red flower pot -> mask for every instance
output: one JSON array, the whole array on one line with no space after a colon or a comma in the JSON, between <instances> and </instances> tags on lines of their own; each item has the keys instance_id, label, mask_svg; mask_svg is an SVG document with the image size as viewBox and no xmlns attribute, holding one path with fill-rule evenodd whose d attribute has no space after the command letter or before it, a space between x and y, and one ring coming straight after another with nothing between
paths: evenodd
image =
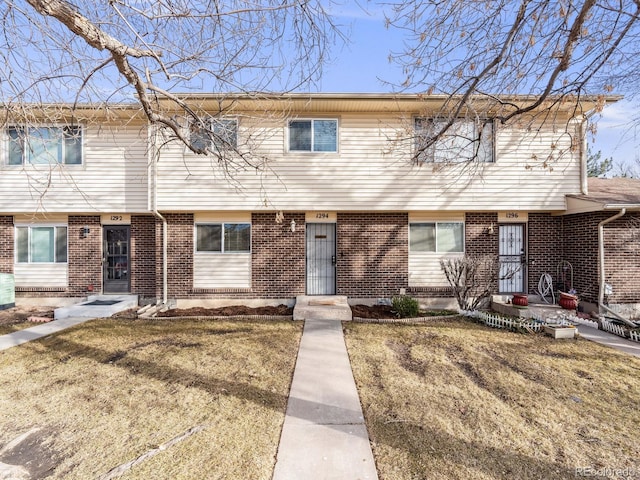
<instances>
[{"instance_id":1,"label":"red flower pot","mask_svg":"<svg viewBox=\"0 0 640 480\"><path fill-rule=\"evenodd\" d=\"M528 298L526 294L513 294L512 300L512 304L515 306L525 307L528 306Z\"/></svg>"},{"instance_id":2,"label":"red flower pot","mask_svg":"<svg viewBox=\"0 0 640 480\"><path fill-rule=\"evenodd\" d=\"M560 296L558 304L564 309L573 310L577 309L578 301L577 296L562 292L560 292Z\"/></svg>"}]
</instances>

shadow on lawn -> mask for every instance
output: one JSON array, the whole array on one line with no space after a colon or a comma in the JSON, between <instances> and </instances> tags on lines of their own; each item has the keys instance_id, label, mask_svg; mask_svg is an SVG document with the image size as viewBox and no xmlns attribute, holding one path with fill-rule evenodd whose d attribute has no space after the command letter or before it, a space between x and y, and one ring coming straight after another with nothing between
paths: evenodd
<instances>
[{"instance_id":1,"label":"shadow on lawn","mask_svg":"<svg viewBox=\"0 0 640 480\"><path fill-rule=\"evenodd\" d=\"M552 478L557 479L575 479L577 471L535 457L535 451L529 455L508 450L491 447L481 443L462 440L441 430L408 422L390 423L382 417L367 420L370 438L374 444L381 444L407 452L411 458L420 459L411 465L413 472L403 472L407 478L466 478L470 472L476 471L495 479L509 478L528 479ZM437 472L438 465L448 465L447 472ZM458 470L455 477L457 464L465 468Z\"/></svg>"}]
</instances>

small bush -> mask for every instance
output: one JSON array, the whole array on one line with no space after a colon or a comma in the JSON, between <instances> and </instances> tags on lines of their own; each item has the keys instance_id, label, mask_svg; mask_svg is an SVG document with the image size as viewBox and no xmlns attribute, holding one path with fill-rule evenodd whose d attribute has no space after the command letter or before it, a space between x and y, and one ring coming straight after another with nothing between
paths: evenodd
<instances>
[{"instance_id":1,"label":"small bush","mask_svg":"<svg viewBox=\"0 0 640 480\"><path fill-rule=\"evenodd\" d=\"M392 308L396 315L400 318L416 317L419 313L419 304L417 300L409 296L404 295L402 296L393 297L392 302Z\"/></svg>"}]
</instances>

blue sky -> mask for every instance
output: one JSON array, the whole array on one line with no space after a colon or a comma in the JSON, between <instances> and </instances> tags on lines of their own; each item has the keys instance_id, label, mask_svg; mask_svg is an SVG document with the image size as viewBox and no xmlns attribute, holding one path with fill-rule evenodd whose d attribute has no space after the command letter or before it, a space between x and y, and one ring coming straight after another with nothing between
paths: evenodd
<instances>
[{"instance_id":1,"label":"blue sky","mask_svg":"<svg viewBox=\"0 0 640 480\"><path fill-rule=\"evenodd\" d=\"M318 86L318 90L324 92L342 92L365 93L390 92L393 88L383 82L401 83L402 77L397 66L390 64L388 59L390 51L399 51L402 47L402 37L397 30L385 28L384 16L380 8L366 2L369 13L350 2L343 6L335 5L331 10L337 17L337 21L346 31L349 43L341 49L336 49L332 51L333 60L323 69L323 76ZM601 151L603 158L612 157L616 163L631 163L639 162L640 126L635 126L633 121L635 106L631 101L623 100L606 108L598 122L597 136L589 139L589 147L594 152Z\"/></svg>"}]
</instances>

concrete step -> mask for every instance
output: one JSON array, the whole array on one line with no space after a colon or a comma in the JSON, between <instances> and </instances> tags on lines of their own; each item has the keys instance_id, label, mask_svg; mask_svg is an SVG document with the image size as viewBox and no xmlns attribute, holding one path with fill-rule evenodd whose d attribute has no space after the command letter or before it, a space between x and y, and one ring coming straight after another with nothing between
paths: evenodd
<instances>
[{"instance_id":1,"label":"concrete step","mask_svg":"<svg viewBox=\"0 0 640 480\"><path fill-rule=\"evenodd\" d=\"M348 321L352 320L352 313L347 300L347 296L334 296L297 296L293 316L293 320L308 320L312 319L325 320Z\"/></svg>"},{"instance_id":2,"label":"concrete step","mask_svg":"<svg viewBox=\"0 0 640 480\"><path fill-rule=\"evenodd\" d=\"M138 308L138 295L126 295L93 295L88 297L86 301L76 305L54 309L54 319L59 319L72 317L85 318L102 318L109 317L116 313L133 308Z\"/></svg>"}]
</instances>

